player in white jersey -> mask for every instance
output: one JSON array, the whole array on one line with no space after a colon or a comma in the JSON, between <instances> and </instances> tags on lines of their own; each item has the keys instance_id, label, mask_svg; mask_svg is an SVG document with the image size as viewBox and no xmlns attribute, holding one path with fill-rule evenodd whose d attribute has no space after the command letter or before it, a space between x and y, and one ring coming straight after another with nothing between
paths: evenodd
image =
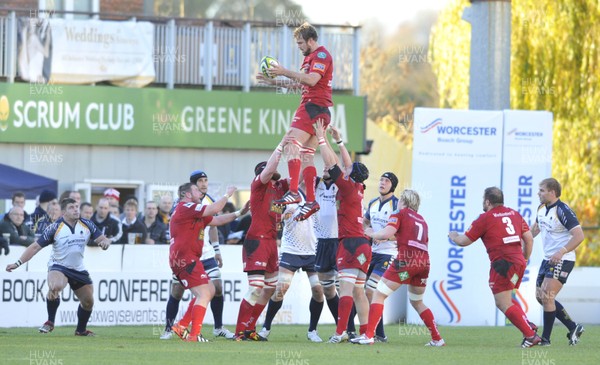
<instances>
[{"instance_id":1,"label":"player in white jersey","mask_svg":"<svg viewBox=\"0 0 600 365\"><path fill-rule=\"evenodd\" d=\"M52 245L52 254L48 263L48 275L47 279L49 290L47 296L48 321L38 330L42 333L51 332L54 328L54 322L57 310L60 303L60 294L68 283L80 302L77 315L78 319L77 327L75 331L75 336L94 336L93 332L87 330L87 324L91 315L94 302L92 281L83 264L83 256L87 243L92 240L105 251L110 245L111 240L105 237L90 220L80 218L79 204L73 199L67 198L61 201L61 208L63 216L47 228L36 242L27 247L17 262L6 267L9 273L28 261L46 246Z\"/></svg>"},{"instance_id":2,"label":"player in white jersey","mask_svg":"<svg viewBox=\"0 0 600 365\"><path fill-rule=\"evenodd\" d=\"M214 324L213 334L217 337L224 337L231 340L235 335L224 327L222 321L224 304L223 289L220 269L223 264L220 249L217 226L207 226L205 229L203 250L200 259L206 272L215 288L215 294L210 302L211 310L213 314ZM179 304L184 292L184 288L175 277L173 278L171 294L167 304L166 325L165 330L159 339L170 339L172 336L172 326L177 315ZM202 206L210 205L216 201L207 193L208 189L208 180L207 175L204 171L196 170L190 174L190 182L197 185L199 190L203 194L201 202Z\"/></svg>"},{"instance_id":3,"label":"player in white jersey","mask_svg":"<svg viewBox=\"0 0 600 365\"><path fill-rule=\"evenodd\" d=\"M554 299L562 288L575 264L575 250L584 239L583 231L574 212L560 198L562 189L560 184L555 178L548 178L540 181L538 194L541 204L537 212L536 220L531 230L534 237L541 232L544 256L537 279L536 288L536 298L543 306L544 311L543 322L544 326L540 346L549 346L551 333L555 319L558 318L568 329L567 337L570 345L576 345L584 330L583 326L574 322L566 311L562 304Z\"/></svg>"},{"instance_id":4,"label":"player in white jersey","mask_svg":"<svg viewBox=\"0 0 600 365\"><path fill-rule=\"evenodd\" d=\"M280 251L279 268L276 290L269 302L266 315L265 321L259 335L265 339L269 336L273 319L281 307L286 293L296 272L301 269L307 274L311 286L312 296L309 307L310 313L310 322L307 335L308 339L313 342L323 342L317 332L317 325L324 304L323 289L314 268L317 240L314 230L315 215L311 215L306 220L298 221L294 219L301 213L299 208L304 202L304 194L300 189L301 203L287 205L282 217L283 223L283 228Z\"/></svg>"},{"instance_id":5,"label":"player in white jersey","mask_svg":"<svg viewBox=\"0 0 600 365\"><path fill-rule=\"evenodd\" d=\"M376 232L380 231L388 225L390 216L398 209L398 198L393 194L398 184L398 179L394 173L390 172L385 172L380 178L378 189L380 196L370 201L365 212L363 223L365 228L371 228ZM366 294L370 304L372 300L373 295L376 291L377 285L388 266L398 256L398 246L394 235L390 238L385 240L372 240L372 258L369 268L366 286ZM375 342L387 342L387 336L385 336L383 321L382 319L377 325L374 338Z\"/></svg>"}]
</instances>

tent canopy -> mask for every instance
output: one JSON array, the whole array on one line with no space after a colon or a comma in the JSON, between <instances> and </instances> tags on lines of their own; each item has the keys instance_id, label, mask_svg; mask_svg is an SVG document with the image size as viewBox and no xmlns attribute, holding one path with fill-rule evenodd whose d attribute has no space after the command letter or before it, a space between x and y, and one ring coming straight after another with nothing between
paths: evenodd
<instances>
[{"instance_id":1,"label":"tent canopy","mask_svg":"<svg viewBox=\"0 0 600 365\"><path fill-rule=\"evenodd\" d=\"M13 194L18 191L25 193L27 199L33 199L44 190L49 190L55 193L58 191L58 184L57 180L51 179L3 164L0 164L0 199L11 199Z\"/></svg>"}]
</instances>

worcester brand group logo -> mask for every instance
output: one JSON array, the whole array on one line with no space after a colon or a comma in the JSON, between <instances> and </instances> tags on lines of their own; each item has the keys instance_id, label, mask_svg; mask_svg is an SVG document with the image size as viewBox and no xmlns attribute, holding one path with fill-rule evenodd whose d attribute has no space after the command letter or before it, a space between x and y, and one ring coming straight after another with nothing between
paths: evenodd
<instances>
[{"instance_id":1,"label":"worcester brand group logo","mask_svg":"<svg viewBox=\"0 0 600 365\"><path fill-rule=\"evenodd\" d=\"M0 98L0 131L4 132L5 131L7 130L8 126L8 119L10 112L10 107L8 99L4 94Z\"/></svg>"}]
</instances>

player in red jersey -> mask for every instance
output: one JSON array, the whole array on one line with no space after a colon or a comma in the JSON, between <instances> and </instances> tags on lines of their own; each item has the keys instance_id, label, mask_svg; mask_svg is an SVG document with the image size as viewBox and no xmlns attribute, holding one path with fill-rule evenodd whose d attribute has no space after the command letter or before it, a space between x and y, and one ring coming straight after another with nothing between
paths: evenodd
<instances>
[{"instance_id":1,"label":"player in red jersey","mask_svg":"<svg viewBox=\"0 0 600 365\"><path fill-rule=\"evenodd\" d=\"M485 188L483 199L483 213L475 220L464 234L460 234L454 231L449 232L448 237L459 246L464 247L469 245L480 238L484 244L490 259L491 265L489 276L489 285L494 295L496 305L506 316L523 334L524 338L522 344L523 348L531 347L541 342L541 338L537 334L519 305L515 305L512 300L512 291L519 288L533 245L533 236L526 222L518 212L510 208L504 206L503 191L496 187Z\"/></svg>"},{"instance_id":2,"label":"player in red jersey","mask_svg":"<svg viewBox=\"0 0 600 365\"><path fill-rule=\"evenodd\" d=\"M338 209L338 230L339 246L336 254L339 284L339 296L338 317L336 331L329 339L329 343L338 343L349 339L346 330L348 319L354 302L360 323L359 331L362 335L366 331L369 305L364 289L368 269L371 259L371 248L369 242L363 231L362 201L364 196L364 182L368 177L368 169L360 162L352 162L350 156L343 143L339 143L343 169L338 163L337 157L325 137L326 124L322 121L318 121L315 125L315 131L324 163L332 180L338 188L338 199L340 203Z\"/></svg>"},{"instance_id":3,"label":"player in red jersey","mask_svg":"<svg viewBox=\"0 0 600 365\"><path fill-rule=\"evenodd\" d=\"M170 267L184 288L190 289L194 296L186 312L180 321L171 328L183 340L191 342L209 342L200 334L207 305L214 295L215 290L206 273L200 259L204 242L204 232L207 225L215 226L229 223L241 215L244 211L215 216L222 209L237 188L229 186L225 195L214 203L206 206L201 205L202 194L196 185L191 183L186 183L179 187L178 194L180 199L171 216L170 225L171 241L169 259ZM188 327L191 321L192 327L188 334Z\"/></svg>"},{"instance_id":4,"label":"player in red jersey","mask_svg":"<svg viewBox=\"0 0 600 365\"><path fill-rule=\"evenodd\" d=\"M268 161L257 164L254 170L256 176L251 184L250 203L252 218L243 246L242 254L244 270L248 276L249 288L240 305L236 328L236 341L246 340L265 341L267 339L258 335L255 330L256 322L276 288L278 269L277 230L277 223L281 221L281 213L272 208L272 201L282 197L288 189L288 182L276 171L284 147L292 140L287 133L278 147L273 152Z\"/></svg>"},{"instance_id":5,"label":"player in red jersey","mask_svg":"<svg viewBox=\"0 0 600 365\"><path fill-rule=\"evenodd\" d=\"M330 121L330 114L329 107L333 105L332 96L333 58L326 49L318 44L318 35L316 29L308 23L304 23L294 30L294 38L299 49L305 57L300 72L292 71L280 65L275 65L268 69L269 74L276 76L283 76L292 80L291 84L286 83L285 87L290 88L298 87L302 89L301 103L294 115L289 133L295 139L286 149L290 179L290 187L288 192L274 203L281 205L292 204L302 202L298 193L298 186L301 170L306 188L306 203L301 207L300 214L294 219L303 221L320 209L315 199L315 188L317 172L314 163L314 154L317 147L317 139L314 134L313 125L317 119L322 120L326 128ZM261 82L277 86L277 80L266 78L260 73L256 78Z\"/></svg>"},{"instance_id":6,"label":"player in red jersey","mask_svg":"<svg viewBox=\"0 0 600 365\"><path fill-rule=\"evenodd\" d=\"M408 294L411 305L417 311L427 327L430 331L432 340L425 345L438 347L446 345L438 331L433 314L429 308L422 302L430 269L430 264L428 252L428 225L422 216L417 213L420 203L420 197L416 191L406 189L401 194L399 200L399 211L391 215L386 227L375 233L371 227L364 232L375 240L385 240L395 236L398 247L398 255L389 266L378 283L372 299L369 312L368 327L364 335L353 340L350 342L361 344L374 344L375 329L382 317L385 299L403 284L408 284Z\"/></svg>"}]
</instances>

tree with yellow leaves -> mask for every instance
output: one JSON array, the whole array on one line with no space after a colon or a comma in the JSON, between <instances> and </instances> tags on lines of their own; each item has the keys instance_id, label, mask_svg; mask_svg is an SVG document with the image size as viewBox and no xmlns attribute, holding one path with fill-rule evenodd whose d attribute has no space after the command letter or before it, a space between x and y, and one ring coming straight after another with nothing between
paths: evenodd
<instances>
[{"instance_id":1,"label":"tree with yellow leaves","mask_svg":"<svg viewBox=\"0 0 600 365\"><path fill-rule=\"evenodd\" d=\"M574 209L583 227L600 227L600 90L597 86L600 81L600 3L596 0L512 0L511 69L511 108L526 110L548 110L554 114L553 143L553 174L563 185L563 199ZM469 6L469 0L455 0L441 14L431 36L430 56L438 82L439 106L445 108L468 109L470 33L470 25L461 19L464 7ZM585 231L586 239L578 250L578 264L600 266L600 230L592 228Z\"/></svg>"}]
</instances>

